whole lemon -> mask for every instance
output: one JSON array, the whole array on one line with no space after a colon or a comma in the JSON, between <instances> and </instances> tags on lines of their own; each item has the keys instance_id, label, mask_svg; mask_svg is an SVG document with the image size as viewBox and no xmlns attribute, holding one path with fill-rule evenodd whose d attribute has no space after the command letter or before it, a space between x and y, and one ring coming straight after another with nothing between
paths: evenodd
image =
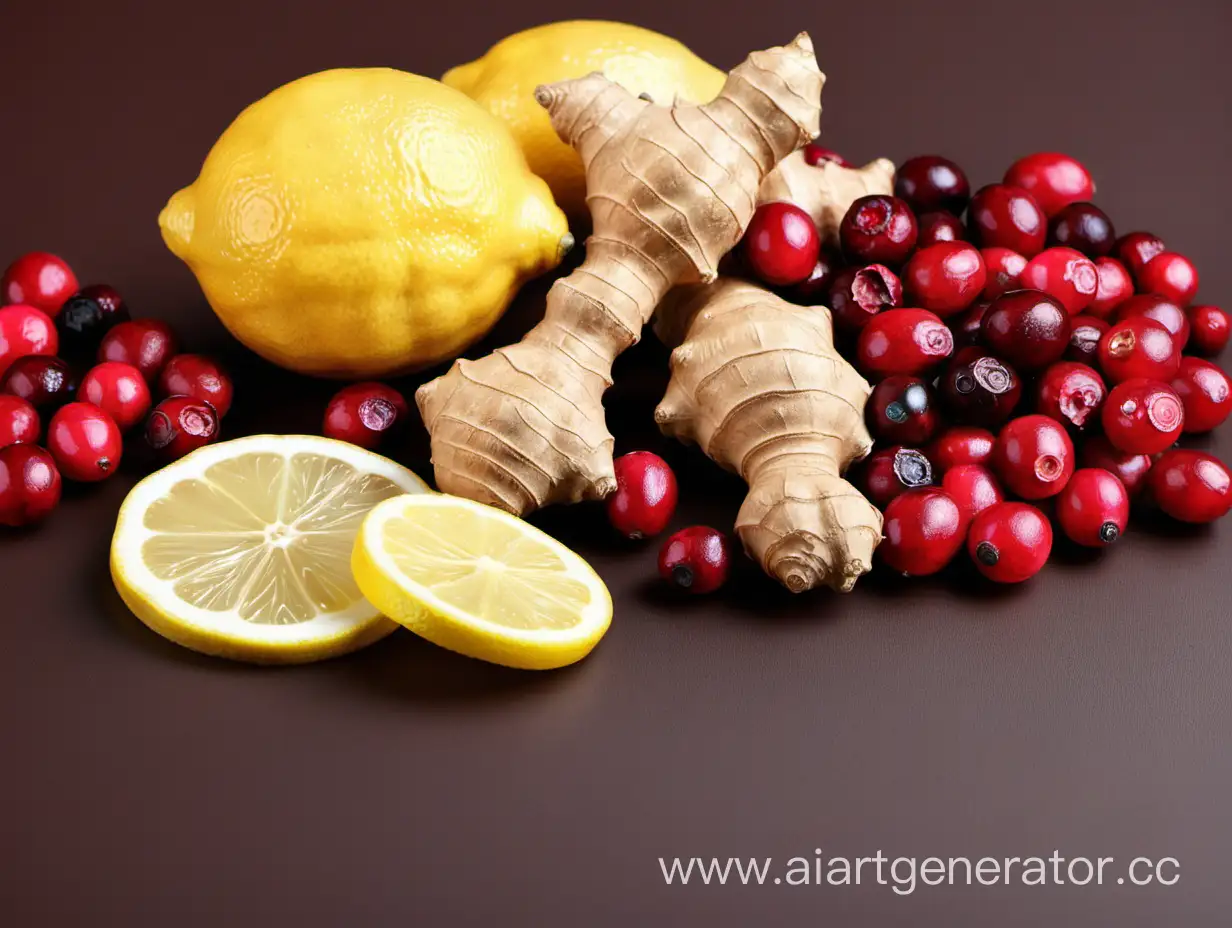
<instances>
[{"instance_id":1,"label":"whole lemon","mask_svg":"<svg viewBox=\"0 0 1232 928\"><path fill-rule=\"evenodd\" d=\"M534 91L538 85L579 77L598 71L636 95L647 94L655 103L670 104L676 97L696 103L708 102L721 91L726 75L691 52L680 42L650 30L617 22L577 20L547 24L508 36L492 47L483 57L449 70L441 80L469 95L510 126L534 172L547 181L558 204L572 217L585 217L585 179L579 155L557 137L546 112L535 102Z\"/></svg>"},{"instance_id":2,"label":"whole lemon","mask_svg":"<svg viewBox=\"0 0 1232 928\"><path fill-rule=\"evenodd\" d=\"M390 69L343 69L314 74L284 85L242 112L213 146L196 181L173 196L158 218L165 242L193 270L212 308L238 340L274 363L301 372L333 377L368 378L407 372L453 357L490 329L524 280L556 265L573 241L545 183L531 172L506 126L460 92L428 78Z\"/></svg>"}]
</instances>

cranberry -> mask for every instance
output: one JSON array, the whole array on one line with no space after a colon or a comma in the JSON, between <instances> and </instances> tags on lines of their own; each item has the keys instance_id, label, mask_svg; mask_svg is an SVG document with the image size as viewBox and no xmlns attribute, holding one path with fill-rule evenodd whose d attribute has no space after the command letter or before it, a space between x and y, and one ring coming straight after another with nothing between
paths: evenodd
<instances>
[{"instance_id":1,"label":"cranberry","mask_svg":"<svg viewBox=\"0 0 1232 928\"><path fill-rule=\"evenodd\" d=\"M1062 531L1075 543L1089 547L1103 547L1117 540L1123 533L1127 525L1130 509L1128 492L1119 479L1109 471L1098 468L1086 468L1075 471L1070 481L1057 499L1055 512Z\"/></svg>"},{"instance_id":2,"label":"cranberry","mask_svg":"<svg viewBox=\"0 0 1232 928\"><path fill-rule=\"evenodd\" d=\"M1211 355L1219 354L1226 346L1229 340L1230 324L1228 314L1218 307L1211 305L1192 306L1188 311L1191 324L1191 337L1195 349L1202 354Z\"/></svg>"},{"instance_id":3,"label":"cranberry","mask_svg":"<svg viewBox=\"0 0 1232 928\"><path fill-rule=\"evenodd\" d=\"M905 201L917 214L940 210L945 210L959 215L966 206L970 197L970 185L964 172L955 162L938 155L921 155L909 159L898 168L895 180L895 195Z\"/></svg>"},{"instance_id":4,"label":"cranberry","mask_svg":"<svg viewBox=\"0 0 1232 928\"><path fill-rule=\"evenodd\" d=\"M162 369L178 350L174 334L168 324L152 319L140 319L118 324L105 335L99 347L98 361L116 361L133 365L138 368L149 383L155 383Z\"/></svg>"},{"instance_id":5,"label":"cranberry","mask_svg":"<svg viewBox=\"0 0 1232 928\"><path fill-rule=\"evenodd\" d=\"M90 403L74 402L66 405L54 414L48 428L48 448L64 478L85 482L100 481L114 474L120 462L122 450L122 438L118 426L104 411Z\"/></svg>"},{"instance_id":6,"label":"cranberry","mask_svg":"<svg viewBox=\"0 0 1232 928\"><path fill-rule=\"evenodd\" d=\"M1144 294L1130 297L1117 308L1115 317L1118 321L1137 316L1144 316L1154 320L1167 328L1173 337L1178 353L1183 351L1189 340L1191 333L1191 325L1187 314L1179 305L1165 297L1155 294Z\"/></svg>"},{"instance_id":7,"label":"cranberry","mask_svg":"<svg viewBox=\"0 0 1232 928\"><path fill-rule=\"evenodd\" d=\"M907 490L930 485L933 479L931 465L926 456L919 451L898 445L894 445L875 451L862 465L862 485L867 499L880 509L884 509L895 498Z\"/></svg>"},{"instance_id":8,"label":"cranberry","mask_svg":"<svg viewBox=\"0 0 1232 928\"><path fill-rule=\"evenodd\" d=\"M1068 312L1057 299L1038 290L1019 290L1010 292L994 301L984 316L981 328L983 340L995 353L1016 367L1026 370L1042 369L1060 358L1069 344L1072 323Z\"/></svg>"},{"instance_id":9,"label":"cranberry","mask_svg":"<svg viewBox=\"0 0 1232 928\"><path fill-rule=\"evenodd\" d=\"M926 452L936 471L942 475L954 467L970 464L984 464L990 461L995 443L995 436L989 431L975 427L955 426L942 433L929 447Z\"/></svg>"},{"instance_id":10,"label":"cranberry","mask_svg":"<svg viewBox=\"0 0 1232 928\"><path fill-rule=\"evenodd\" d=\"M893 309L878 314L861 330L857 346L857 362L862 369L878 378L894 374L922 374L949 357L953 350L953 336L936 315L922 309Z\"/></svg>"},{"instance_id":11,"label":"cranberry","mask_svg":"<svg viewBox=\"0 0 1232 928\"><path fill-rule=\"evenodd\" d=\"M1160 294L1183 306L1189 306L1198 290L1199 280L1197 269L1188 259L1178 253L1165 251L1150 259L1137 275L1139 289L1144 292Z\"/></svg>"},{"instance_id":12,"label":"cranberry","mask_svg":"<svg viewBox=\"0 0 1232 928\"><path fill-rule=\"evenodd\" d=\"M1108 322L1095 316L1081 315L1071 319L1071 331L1069 344L1063 356L1066 359L1092 365L1098 364L1098 350L1099 342L1103 335L1110 327Z\"/></svg>"},{"instance_id":13,"label":"cranberry","mask_svg":"<svg viewBox=\"0 0 1232 928\"><path fill-rule=\"evenodd\" d=\"M744 257L751 271L762 281L773 286L787 286L798 284L807 279L817 263L820 251L820 239L816 226L807 212L791 203L773 202L758 207L744 236Z\"/></svg>"},{"instance_id":14,"label":"cranberry","mask_svg":"<svg viewBox=\"0 0 1232 928\"><path fill-rule=\"evenodd\" d=\"M122 432L126 432L144 420L152 404L151 394L141 372L131 365L115 362L105 362L94 367L83 377L78 392L79 399L98 407L110 416Z\"/></svg>"},{"instance_id":15,"label":"cranberry","mask_svg":"<svg viewBox=\"0 0 1232 928\"><path fill-rule=\"evenodd\" d=\"M936 211L923 214L918 217L918 228L917 247L922 248L942 242L964 241L966 237L966 228L959 218L951 213L943 211Z\"/></svg>"},{"instance_id":16,"label":"cranberry","mask_svg":"<svg viewBox=\"0 0 1232 928\"><path fill-rule=\"evenodd\" d=\"M941 388L947 407L956 419L969 424L992 426L998 425L1010 417L1021 396L1022 384L1014 369L982 348L968 347L960 350L951 361L941 382Z\"/></svg>"},{"instance_id":17,"label":"cranberry","mask_svg":"<svg viewBox=\"0 0 1232 928\"><path fill-rule=\"evenodd\" d=\"M969 526L973 518L985 509L1004 501L1004 494L992 473L987 467L977 464L965 464L950 469L944 474L941 487L958 505L965 524Z\"/></svg>"},{"instance_id":18,"label":"cranberry","mask_svg":"<svg viewBox=\"0 0 1232 928\"><path fill-rule=\"evenodd\" d=\"M16 359L0 379L0 393L15 395L24 399L40 411L45 412L56 409L71 401L77 391L77 382L69 366L60 358L36 355Z\"/></svg>"},{"instance_id":19,"label":"cranberry","mask_svg":"<svg viewBox=\"0 0 1232 928\"><path fill-rule=\"evenodd\" d=\"M1051 366L1043 372L1037 384L1036 408L1038 413L1082 431L1093 418L1106 398L1107 389L1100 375L1088 365L1076 362L1062 361Z\"/></svg>"},{"instance_id":20,"label":"cranberry","mask_svg":"<svg viewBox=\"0 0 1232 928\"><path fill-rule=\"evenodd\" d=\"M1181 434L1184 422L1183 404L1175 392L1164 383L1144 378L1133 378L1113 387L1103 407L1101 419L1107 439L1118 449L1129 454L1156 454L1168 448Z\"/></svg>"},{"instance_id":21,"label":"cranberry","mask_svg":"<svg viewBox=\"0 0 1232 928\"><path fill-rule=\"evenodd\" d=\"M661 457L650 452L638 451L615 458L614 466L617 489L606 501L607 516L614 528L625 537L636 540L656 535L664 530L675 510L677 502L677 483L673 471Z\"/></svg>"},{"instance_id":22,"label":"cranberry","mask_svg":"<svg viewBox=\"0 0 1232 928\"><path fill-rule=\"evenodd\" d=\"M854 166L846 159L837 153L814 142L809 142L804 149L804 157L807 164L811 166L821 166L828 163L833 163L844 168L850 168Z\"/></svg>"},{"instance_id":23,"label":"cranberry","mask_svg":"<svg viewBox=\"0 0 1232 928\"><path fill-rule=\"evenodd\" d=\"M982 321L991 303L981 301L973 305L968 311L949 323L950 328L953 334L956 346L963 347L975 346L982 343Z\"/></svg>"},{"instance_id":24,"label":"cranberry","mask_svg":"<svg viewBox=\"0 0 1232 928\"><path fill-rule=\"evenodd\" d=\"M865 406L866 416L870 430L875 437L887 441L915 445L923 444L931 438L939 424L939 416L935 394L927 381L908 375L894 375L884 379L874 388Z\"/></svg>"},{"instance_id":25,"label":"cranberry","mask_svg":"<svg viewBox=\"0 0 1232 928\"><path fill-rule=\"evenodd\" d=\"M189 396L172 396L159 403L150 414L145 423L143 437L146 444L160 460L170 463L204 446L216 439L219 433L219 421L216 411L209 403Z\"/></svg>"},{"instance_id":26,"label":"cranberry","mask_svg":"<svg viewBox=\"0 0 1232 928\"><path fill-rule=\"evenodd\" d=\"M1169 384L1180 398L1184 408L1184 433L1209 432L1224 422L1232 411L1232 383L1221 369L1209 361L1192 357L1183 357L1177 374Z\"/></svg>"},{"instance_id":27,"label":"cranberry","mask_svg":"<svg viewBox=\"0 0 1232 928\"><path fill-rule=\"evenodd\" d=\"M983 292L984 299L991 301L1013 290L1021 289L1021 275L1027 264L1027 259L1017 252L1005 247L994 246L980 249L986 270L986 282Z\"/></svg>"},{"instance_id":28,"label":"cranberry","mask_svg":"<svg viewBox=\"0 0 1232 928\"><path fill-rule=\"evenodd\" d=\"M19 527L34 524L46 518L59 502L61 494L61 476L52 457L45 449L29 444L21 444L0 449L0 525Z\"/></svg>"},{"instance_id":29,"label":"cranberry","mask_svg":"<svg viewBox=\"0 0 1232 928\"><path fill-rule=\"evenodd\" d=\"M1047 229L1045 216L1035 199L1026 191L1020 188L1001 184L992 184L984 187L975 194L968 209L968 224L973 240L982 247L1005 247L1030 259L1044 248Z\"/></svg>"},{"instance_id":30,"label":"cranberry","mask_svg":"<svg viewBox=\"0 0 1232 928\"><path fill-rule=\"evenodd\" d=\"M729 542L724 534L708 526L693 526L679 531L668 538L659 552L658 567L661 578L694 594L710 593L722 586L728 576L730 557Z\"/></svg>"},{"instance_id":31,"label":"cranberry","mask_svg":"<svg viewBox=\"0 0 1232 928\"><path fill-rule=\"evenodd\" d=\"M1055 495L1063 489L1074 470L1074 447L1068 434L1055 420L1043 415L1029 415L1012 420L999 433L993 456L994 466L1003 483L1010 491L1026 500L1036 500Z\"/></svg>"},{"instance_id":32,"label":"cranberry","mask_svg":"<svg viewBox=\"0 0 1232 928\"><path fill-rule=\"evenodd\" d=\"M56 255L44 252L32 252L21 256L8 267L0 281L0 304L23 304L34 307L53 317L59 312L62 305L78 288L77 279L68 264Z\"/></svg>"},{"instance_id":33,"label":"cranberry","mask_svg":"<svg viewBox=\"0 0 1232 928\"><path fill-rule=\"evenodd\" d=\"M897 275L884 265L875 264L862 267L849 268L838 273L830 290L829 305L836 323L847 332L856 332L863 328L873 317L884 310L902 305L903 287Z\"/></svg>"},{"instance_id":34,"label":"cranberry","mask_svg":"<svg viewBox=\"0 0 1232 928\"><path fill-rule=\"evenodd\" d=\"M42 310L26 305L0 306L0 376L4 375L9 366L18 358L35 355L53 356L57 353L59 346L58 336L53 321Z\"/></svg>"},{"instance_id":35,"label":"cranberry","mask_svg":"<svg viewBox=\"0 0 1232 928\"><path fill-rule=\"evenodd\" d=\"M1108 255L1113 249L1115 237L1112 223L1106 213L1090 202L1073 202L1060 209L1051 219L1049 226L1049 243L1075 249L1090 258L1096 258Z\"/></svg>"},{"instance_id":36,"label":"cranberry","mask_svg":"<svg viewBox=\"0 0 1232 928\"><path fill-rule=\"evenodd\" d=\"M381 383L364 382L348 386L336 393L327 406L324 419L323 434L327 437L346 442L371 450L378 448L386 438L404 426L409 416L409 406L401 393Z\"/></svg>"},{"instance_id":37,"label":"cranberry","mask_svg":"<svg viewBox=\"0 0 1232 928\"><path fill-rule=\"evenodd\" d=\"M1039 509L1026 503L1016 502L1004 502L988 508L974 518L967 539L968 552L979 571L990 580L1000 583L1019 583L1031 578L1040 571L1050 556L1052 544L1052 529L1047 519Z\"/></svg>"},{"instance_id":38,"label":"cranberry","mask_svg":"<svg viewBox=\"0 0 1232 928\"><path fill-rule=\"evenodd\" d=\"M1175 449L1162 454L1150 472L1149 481L1155 501L1166 514L1181 521L1192 523L1207 523L1222 517L1232 508L1232 475L1224 464L1212 455L1200 451L1187 449Z\"/></svg>"},{"instance_id":39,"label":"cranberry","mask_svg":"<svg viewBox=\"0 0 1232 928\"><path fill-rule=\"evenodd\" d=\"M1121 482L1131 498L1136 495L1146 486L1148 473L1152 466L1152 457L1147 454L1132 454L1121 451L1113 446L1103 435L1093 437L1083 443L1080 455L1081 466L1085 468L1101 468L1115 475Z\"/></svg>"},{"instance_id":40,"label":"cranberry","mask_svg":"<svg viewBox=\"0 0 1232 928\"><path fill-rule=\"evenodd\" d=\"M129 312L120 295L114 288L106 285L93 285L84 288L67 299L56 318L56 324L62 349L67 353L94 356L103 335L117 324L129 320Z\"/></svg>"},{"instance_id":41,"label":"cranberry","mask_svg":"<svg viewBox=\"0 0 1232 928\"><path fill-rule=\"evenodd\" d=\"M884 538L877 550L890 569L912 576L923 576L937 573L949 563L962 545L965 523L957 503L947 494L939 489L924 487L906 491L891 501L885 509Z\"/></svg>"},{"instance_id":42,"label":"cranberry","mask_svg":"<svg viewBox=\"0 0 1232 928\"><path fill-rule=\"evenodd\" d=\"M970 307L984 289L986 276L983 260L978 250L966 243L943 242L920 249L912 256L904 270L905 287L914 304L945 317Z\"/></svg>"},{"instance_id":43,"label":"cranberry","mask_svg":"<svg viewBox=\"0 0 1232 928\"><path fill-rule=\"evenodd\" d=\"M17 396L0 394L0 449L16 444L33 443L37 441L41 431L41 424L37 410L27 401Z\"/></svg>"},{"instance_id":44,"label":"cranberry","mask_svg":"<svg viewBox=\"0 0 1232 928\"><path fill-rule=\"evenodd\" d=\"M1138 231L1126 234L1117 239L1114 245L1114 254L1136 279L1144 266L1154 257L1167 249L1164 242L1152 233Z\"/></svg>"},{"instance_id":45,"label":"cranberry","mask_svg":"<svg viewBox=\"0 0 1232 928\"><path fill-rule=\"evenodd\" d=\"M1134 294L1134 283L1128 271L1119 260L1109 257L1099 257L1094 260L1098 279L1095 298L1086 310L1089 314L1106 319L1123 302Z\"/></svg>"},{"instance_id":46,"label":"cranberry","mask_svg":"<svg viewBox=\"0 0 1232 928\"><path fill-rule=\"evenodd\" d=\"M855 200L841 222L839 231L842 248L849 261L897 266L905 261L916 244L918 233L916 219L906 202L896 197L877 194L865 196Z\"/></svg>"},{"instance_id":47,"label":"cranberry","mask_svg":"<svg viewBox=\"0 0 1232 928\"><path fill-rule=\"evenodd\" d=\"M1093 262L1074 249L1058 247L1045 250L1030 260L1024 269L1021 280L1024 287L1042 291L1057 299L1071 315L1077 314L1090 305L1095 298L1098 284L1098 273Z\"/></svg>"},{"instance_id":48,"label":"cranberry","mask_svg":"<svg viewBox=\"0 0 1232 928\"><path fill-rule=\"evenodd\" d=\"M174 355L163 369L159 378L159 390L164 396L175 395L186 395L211 403L220 419L224 418L231 407L233 390L230 378L217 362L205 356L192 354Z\"/></svg>"},{"instance_id":49,"label":"cranberry","mask_svg":"<svg viewBox=\"0 0 1232 928\"><path fill-rule=\"evenodd\" d=\"M1023 157L1010 166L1003 180L1005 184L1021 188L1032 194L1047 217L1053 217L1071 203L1090 200L1094 194L1095 188L1090 174L1082 164L1072 157L1060 153L1042 152Z\"/></svg>"},{"instance_id":50,"label":"cranberry","mask_svg":"<svg viewBox=\"0 0 1232 928\"><path fill-rule=\"evenodd\" d=\"M843 265L841 257L838 253L830 249L822 248L812 271L806 279L793 287L788 294L791 300L799 304L809 306L827 303L830 290Z\"/></svg>"},{"instance_id":51,"label":"cranberry","mask_svg":"<svg viewBox=\"0 0 1232 928\"><path fill-rule=\"evenodd\" d=\"M1161 323L1144 316L1132 316L1112 324L1101 338L1098 349L1101 370L1113 384L1136 378L1150 378L1167 382L1179 369L1180 356L1171 333Z\"/></svg>"}]
</instances>

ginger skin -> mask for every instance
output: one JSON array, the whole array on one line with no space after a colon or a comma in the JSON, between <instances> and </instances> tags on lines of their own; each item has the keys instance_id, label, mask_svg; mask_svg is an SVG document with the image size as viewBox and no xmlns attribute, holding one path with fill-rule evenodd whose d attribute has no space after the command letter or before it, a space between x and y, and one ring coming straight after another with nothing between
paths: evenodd
<instances>
[{"instance_id":1,"label":"ginger skin","mask_svg":"<svg viewBox=\"0 0 1232 928\"><path fill-rule=\"evenodd\" d=\"M437 488L523 515L550 503L604 498L616 488L612 462L613 440L605 424L602 401L616 356L636 342L658 303L676 283L715 280L719 259L739 241L755 209L759 184L778 162L817 135L823 82L808 35L802 34L788 46L755 52L731 72L720 95L706 105L655 106L596 74L539 88L535 98L548 110L558 134L579 152L587 174L587 200L594 225L583 264L549 291L544 319L520 342L475 361L458 360L446 374L420 388L415 398L430 435Z\"/></svg>"},{"instance_id":2,"label":"ginger skin","mask_svg":"<svg viewBox=\"0 0 1232 928\"><path fill-rule=\"evenodd\" d=\"M839 245L839 225L853 202L860 197L875 194L893 194L895 170L891 160L879 158L859 168L847 168L831 161L812 167L806 161L802 150L787 157L767 176L759 190L758 205L778 201L791 202L807 212L817 226L823 243L834 246Z\"/></svg>"},{"instance_id":3,"label":"ginger skin","mask_svg":"<svg viewBox=\"0 0 1232 928\"><path fill-rule=\"evenodd\" d=\"M663 433L696 445L715 462L743 477L751 488L737 516L736 531L749 555L793 593L823 584L846 593L871 566L874 551L881 540L882 514L840 475L850 463L869 454L873 442L864 422L864 406L871 387L834 349L829 309L792 305L758 286L730 277L712 283L677 288L659 309L654 330L672 351L670 384L654 415Z\"/></svg>"}]
</instances>

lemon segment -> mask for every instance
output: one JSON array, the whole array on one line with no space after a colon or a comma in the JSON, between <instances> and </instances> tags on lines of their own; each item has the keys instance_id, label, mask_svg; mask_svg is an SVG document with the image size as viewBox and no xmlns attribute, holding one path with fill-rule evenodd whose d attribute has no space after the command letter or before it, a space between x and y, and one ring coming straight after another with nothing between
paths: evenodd
<instances>
[{"instance_id":1,"label":"lemon segment","mask_svg":"<svg viewBox=\"0 0 1232 928\"><path fill-rule=\"evenodd\" d=\"M525 669L553 669L573 663L587 656L609 628L613 606L609 592L594 570L578 555L542 531L505 512L461 498L437 494L400 497L383 502L369 513L355 542L352 563L355 578L364 596L385 614L417 634L445 648L489 662Z\"/></svg>"}]
</instances>

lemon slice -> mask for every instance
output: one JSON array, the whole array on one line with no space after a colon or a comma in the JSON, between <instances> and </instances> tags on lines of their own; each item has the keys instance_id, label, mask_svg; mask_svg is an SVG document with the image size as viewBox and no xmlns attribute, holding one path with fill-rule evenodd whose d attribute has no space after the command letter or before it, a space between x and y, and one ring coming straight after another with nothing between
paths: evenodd
<instances>
[{"instance_id":1,"label":"lemon slice","mask_svg":"<svg viewBox=\"0 0 1232 928\"><path fill-rule=\"evenodd\" d=\"M581 557L542 531L507 513L466 499L444 495L400 497L380 504L368 515L356 540L352 563L359 589L381 611L419 635L443 647L489 662L527 669L552 669L579 661L591 651L609 627L613 607L609 592L599 577Z\"/></svg>"},{"instance_id":2,"label":"lemon slice","mask_svg":"<svg viewBox=\"0 0 1232 928\"><path fill-rule=\"evenodd\" d=\"M112 576L121 598L147 626L170 640L202 653L264 663L306 662L345 653L382 638L397 627L361 596L350 571L350 553L364 516L378 503L403 494L431 492L412 472L390 460L346 443L313 436L268 435L243 438L202 448L146 478L131 491L120 510L111 549Z\"/></svg>"}]
</instances>

